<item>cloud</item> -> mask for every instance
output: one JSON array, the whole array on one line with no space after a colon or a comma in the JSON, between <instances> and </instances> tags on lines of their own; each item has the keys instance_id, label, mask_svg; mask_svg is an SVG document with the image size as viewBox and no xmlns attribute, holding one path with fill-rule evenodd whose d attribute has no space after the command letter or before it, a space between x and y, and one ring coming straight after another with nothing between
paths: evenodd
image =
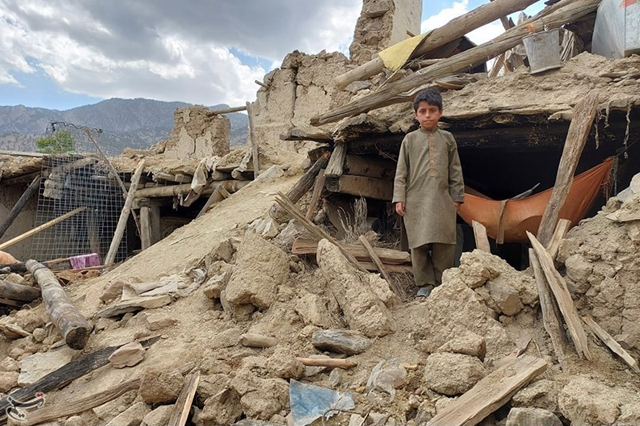
<instances>
[{"instance_id":1,"label":"cloud","mask_svg":"<svg viewBox=\"0 0 640 426\"><path fill-rule=\"evenodd\" d=\"M326 0L318 2L301 2L297 0L217 0L192 0L185 2L170 0L105 1L83 0L0 0L0 84L20 84L13 75L43 71L63 90L99 98L122 97L127 98L142 97L168 101L177 100L208 105L222 103L238 105L255 98L256 86L253 80L260 80L268 70L261 66L243 64L234 51L260 59L262 64L279 64L287 53L297 50L312 54L321 51L347 51L361 6L360 0Z\"/></svg>"}]
</instances>

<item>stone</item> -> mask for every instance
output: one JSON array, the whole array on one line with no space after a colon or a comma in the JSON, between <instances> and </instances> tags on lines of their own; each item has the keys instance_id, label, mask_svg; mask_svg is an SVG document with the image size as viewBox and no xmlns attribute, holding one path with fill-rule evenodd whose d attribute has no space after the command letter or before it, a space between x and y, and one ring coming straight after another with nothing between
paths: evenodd
<instances>
[{"instance_id":1,"label":"stone","mask_svg":"<svg viewBox=\"0 0 640 426\"><path fill-rule=\"evenodd\" d=\"M620 414L620 406L629 400L630 396L625 391L607 386L600 381L584 377L575 377L560 391L558 398L559 409L563 416L573 424L578 425L610 425L614 423Z\"/></svg>"},{"instance_id":2,"label":"stone","mask_svg":"<svg viewBox=\"0 0 640 426\"><path fill-rule=\"evenodd\" d=\"M71 361L76 352L65 345L64 347L44 353L37 353L26 357L21 361L20 374L18 381L19 386L25 386L34 383L44 376L58 369Z\"/></svg>"},{"instance_id":3,"label":"stone","mask_svg":"<svg viewBox=\"0 0 640 426\"><path fill-rule=\"evenodd\" d=\"M418 407L417 412L415 419L416 424L421 425L426 424L437 414L436 410L436 406L429 399L425 399Z\"/></svg>"},{"instance_id":4,"label":"stone","mask_svg":"<svg viewBox=\"0 0 640 426\"><path fill-rule=\"evenodd\" d=\"M312 337L312 344L319 350L349 355L353 355L363 353L369 348L371 344L370 340L359 332L350 330L345 330L333 329L315 332Z\"/></svg>"},{"instance_id":5,"label":"stone","mask_svg":"<svg viewBox=\"0 0 640 426\"><path fill-rule=\"evenodd\" d=\"M122 368L135 366L141 362L144 358L145 350L139 342L135 341L122 346L109 356L109 363L115 368Z\"/></svg>"},{"instance_id":6,"label":"stone","mask_svg":"<svg viewBox=\"0 0 640 426\"><path fill-rule=\"evenodd\" d=\"M107 422L107 426L139 426L145 416L151 412L151 410L148 405L143 402L138 402L133 405L117 416L108 423Z\"/></svg>"},{"instance_id":7,"label":"stone","mask_svg":"<svg viewBox=\"0 0 640 426\"><path fill-rule=\"evenodd\" d=\"M34 309L22 309L17 311L14 318L16 324L21 328L27 332L31 333L37 328L44 328L46 324L49 320L44 310L44 304L41 304L38 308Z\"/></svg>"},{"instance_id":8,"label":"stone","mask_svg":"<svg viewBox=\"0 0 640 426\"><path fill-rule=\"evenodd\" d=\"M470 389L480 380L486 376L487 371L483 364L478 358L467 355L452 353L434 353L429 356L425 362L424 375L424 379L427 387L439 393L449 396L461 395Z\"/></svg>"},{"instance_id":9,"label":"stone","mask_svg":"<svg viewBox=\"0 0 640 426\"><path fill-rule=\"evenodd\" d=\"M496 278L500 275L499 270L493 266L491 261L492 255L483 251L477 249L470 252L466 252L462 254L459 268L463 282L472 289L479 287L485 284L488 280Z\"/></svg>"},{"instance_id":10,"label":"stone","mask_svg":"<svg viewBox=\"0 0 640 426\"><path fill-rule=\"evenodd\" d=\"M121 297L123 288L125 284L123 280L118 279L106 285L99 299L106 303L109 303Z\"/></svg>"},{"instance_id":11,"label":"stone","mask_svg":"<svg viewBox=\"0 0 640 426\"><path fill-rule=\"evenodd\" d=\"M5 372L19 372L20 370L20 363L14 359L8 356L7 355L0 363L0 371Z\"/></svg>"},{"instance_id":12,"label":"stone","mask_svg":"<svg viewBox=\"0 0 640 426\"><path fill-rule=\"evenodd\" d=\"M640 424L640 402L631 402L633 403L622 405L620 408L620 414L616 421L616 426L634 426Z\"/></svg>"},{"instance_id":13,"label":"stone","mask_svg":"<svg viewBox=\"0 0 640 426\"><path fill-rule=\"evenodd\" d=\"M166 294L160 294L162 295L150 296L133 297L122 302L117 303L96 313L96 317L112 317L132 312L136 312L143 309L152 309L161 307L171 303L173 299L170 295Z\"/></svg>"},{"instance_id":14,"label":"stone","mask_svg":"<svg viewBox=\"0 0 640 426\"><path fill-rule=\"evenodd\" d=\"M557 382L545 379L541 379L534 382L519 391L513 396L512 401L513 405L517 407L521 407L542 408L554 412L558 412L558 405L557 401L559 392L562 386Z\"/></svg>"},{"instance_id":15,"label":"stone","mask_svg":"<svg viewBox=\"0 0 640 426\"><path fill-rule=\"evenodd\" d=\"M43 328L37 328L33 330L32 335L35 342L42 343L47 336L48 335L47 331Z\"/></svg>"},{"instance_id":16,"label":"stone","mask_svg":"<svg viewBox=\"0 0 640 426\"><path fill-rule=\"evenodd\" d=\"M140 426L155 426L164 425L168 424L174 407L173 405L162 405L147 413L144 417L141 422Z\"/></svg>"},{"instance_id":17,"label":"stone","mask_svg":"<svg viewBox=\"0 0 640 426\"><path fill-rule=\"evenodd\" d=\"M457 353L476 357L483 361L486 354L486 342L485 338L475 333L468 331L464 331L438 348L436 352L446 352Z\"/></svg>"},{"instance_id":18,"label":"stone","mask_svg":"<svg viewBox=\"0 0 640 426\"><path fill-rule=\"evenodd\" d=\"M16 273L10 273L3 276L3 280L22 285L29 286L24 278L20 275Z\"/></svg>"},{"instance_id":19,"label":"stone","mask_svg":"<svg viewBox=\"0 0 640 426\"><path fill-rule=\"evenodd\" d=\"M0 392L7 393L13 388L17 387L19 379L20 373L16 372L11 372L3 372L0 376Z\"/></svg>"},{"instance_id":20,"label":"stone","mask_svg":"<svg viewBox=\"0 0 640 426\"><path fill-rule=\"evenodd\" d=\"M520 426L524 425L531 426L563 426L562 423L558 417L550 411L538 408L512 408L509 412L506 423L506 426Z\"/></svg>"},{"instance_id":21,"label":"stone","mask_svg":"<svg viewBox=\"0 0 640 426\"><path fill-rule=\"evenodd\" d=\"M390 310L372 289L370 283L368 275L356 269L345 257L335 245L324 239L318 242L317 260L322 274L328 284L328 288L335 298L350 328L361 332L368 337L382 337L395 331L395 320Z\"/></svg>"},{"instance_id":22,"label":"stone","mask_svg":"<svg viewBox=\"0 0 640 426\"><path fill-rule=\"evenodd\" d=\"M297 360L295 355L291 349L287 347L278 347L269 359L267 363L267 368L272 376L284 379L300 379L304 372L304 366L301 362Z\"/></svg>"},{"instance_id":23,"label":"stone","mask_svg":"<svg viewBox=\"0 0 640 426\"><path fill-rule=\"evenodd\" d=\"M267 239L271 239L278 235L279 230L278 227L278 223L271 216L266 218L261 218L257 219L248 226L248 231L254 232L258 234Z\"/></svg>"},{"instance_id":24,"label":"stone","mask_svg":"<svg viewBox=\"0 0 640 426\"><path fill-rule=\"evenodd\" d=\"M287 224L279 233L272 242L287 252L291 251L291 249L296 238L298 238L305 230L292 219Z\"/></svg>"},{"instance_id":25,"label":"stone","mask_svg":"<svg viewBox=\"0 0 640 426\"><path fill-rule=\"evenodd\" d=\"M150 331L156 331L176 325L178 322L177 318L172 317L167 314L162 312L156 313L145 313L144 320L146 324L146 328Z\"/></svg>"},{"instance_id":26,"label":"stone","mask_svg":"<svg viewBox=\"0 0 640 426\"><path fill-rule=\"evenodd\" d=\"M593 264L581 255L579 254L573 254L565 260L566 273L568 280L567 285L571 284L570 289L573 293L584 294L590 287L588 280L593 271Z\"/></svg>"},{"instance_id":27,"label":"stone","mask_svg":"<svg viewBox=\"0 0 640 426\"><path fill-rule=\"evenodd\" d=\"M227 389L223 391L221 390L214 395L206 399L202 410L197 413L194 417L194 423L197 425L229 425L234 423L239 419L243 412L240 403L240 396L234 389ZM160 424L167 424L165 423L157 423Z\"/></svg>"},{"instance_id":28,"label":"stone","mask_svg":"<svg viewBox=\"0 0 640 426\"><path fill-rule=\"evenodd\" d=\"M183 377L177 370L167 371L151 368L143 372L141 380L140 389L139 393L145 403L150 404L160 404L173 403L177 398L183 386Z\"/></svg>"},{"instance_id":29,"label":"stone","mask_svg":"<svg viewBox=\"0 0 640 426\"><path fill-rule=\"evenodd\" d=\"M335 310L339 309L335 301L328 300L326 297L312 293L303 289L299 289L293 308L297 314L301 317L305 324L325 328L330 328L339 327L340 323L336 318Z\"/></svg>"},{"instance_id":30,"label":"stone","mask_svg":"<svg viewBox=\"0 0 640 426\"><path fill-rule=\"evenodd\" d=\"M511 316L515 315L521 311L524 307L521 301L517 290L510 286L509 285L492 281L486 282L486 287L491 297L495 302L501 313Z\"/></svg>"},{"instance_id":31,"label":"stone","mask_svg":"<svg viewBox=\"0 0 640 426\"><path fill-rule=\"evenodd\" d=\"M229 273L223 273L215 275L208 280L203 286L203 291L206 296L211 299L220 299L220 293L225 289L231 274Z\"/></svg>"},{"instance_id":32,"label":"stone","mask_svg":"<svg viewBox=\"0 0 640 426\"><path fill-rule=\"evenodd\" d=\"M229 328L215 335L211 340L209 347L212 349L219 349L223 348L232 347L238 344L240 340L241 332L238 328Z\"/></svg>"}]
</instances>

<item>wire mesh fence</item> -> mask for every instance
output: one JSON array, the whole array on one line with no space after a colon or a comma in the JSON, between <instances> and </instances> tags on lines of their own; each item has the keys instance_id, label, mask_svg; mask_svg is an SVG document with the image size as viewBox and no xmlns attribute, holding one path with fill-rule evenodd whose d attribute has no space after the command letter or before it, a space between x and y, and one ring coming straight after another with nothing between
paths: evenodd
<instances>
[{"instance_id":1,"label":"wire mesh fence","mask_svg":"<svg viewBox=\"0 0 640 426\"><path fill-rule=\"evenodd\" d=\"M57 138L65 143L61 146L57 146L55 152L45 157L42 166L42 180L38 198L36 213L36 227L44 224L76 209L85 207L85 209L58 223L41 231L34 236L31 253L32 258L42 261L93 253L97 253L102 261L107 254L124 202L122 189L104 157L95 153L99 150L95 141L97 130L61 123L52 127L51 134L55 140L60 131L64 131L71 135L73 146L71 150L65 139ZM124 260L127 253L126 230L117 251L115 261Z\"/></svg>"}]
</instances>

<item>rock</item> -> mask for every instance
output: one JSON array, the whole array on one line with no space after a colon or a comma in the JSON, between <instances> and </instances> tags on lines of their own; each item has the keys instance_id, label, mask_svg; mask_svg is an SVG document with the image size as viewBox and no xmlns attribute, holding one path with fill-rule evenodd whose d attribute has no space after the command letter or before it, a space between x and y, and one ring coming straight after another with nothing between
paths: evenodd
<instances>
[{"instance_id":1,"label":"rock","mask_svg":"<svg viewBox=\"0 0 640 426\"><path fill-rule=\"evenodd\" d=\"M541 379L520 390L513 396L512 401L513 405L517 407L521 407L542 408L554 412L558 412L558 405L557 401L559 392L561 389L561 385L554 381L543 379Z\"/></svg>"},{"instance_id":2,"label":"rock","mask_svg":"<svg viewBox=\"0 0 640 426\"><path fill-rule=\"evenodd\" d=\"M622 405L620 408L620 414L616 422L616 426L633 426L640 425L640 402L631 402L633 403Z\"/></svg>"},{"instance_id":3,"label":"rock","mask_svg":"<svg viewBox=\"0 0 640 426\"><path fill-rule=\"evenodd\" d=\"M370 347L371 343L369 339L357 331L333 329L315 332L312 337L312 343L318 350L327 351L349 355L353 355L363 353Z\"/></svg>"},{"instance_id":4,"label":"rock","mask_svg":"<svg viewBox=\"0 0 640 426\"><path fill-rule=\"evenodd\" d=\"M16 312L14 319L16 324L17 325L24 330L31 333L37 328L44 328L46 324L49 320L44 310L44 304L41 304L38 308L34 309L22 309Z\"/></svg>"},{"instance_id":5,"label":"rock","mask_svg":"<svg viewBox=\"0 0 640 426\"><path fill-rule=\"evenodd\" d=\"M0 392L7 393L13 388L17 387L19 379L20 374L17 372L13 372L7 371L0 374Z\"/></svg>"},{"instance_id":6,"label":"rock","mask_svg":"<svg viewBox=\"0 0 640 426\"><path fill-rule=\"evenodd\" d=\"M258 176L255 180L264 181L271 181L280 177L284 176L284 171L282 167L277 165L273 165L265 170L261 170Z\"/></svg>"},{"instance_id":7,"label":"rock","mask_svg":"<svg viewBox=\"0 0 640 426\"><path fill-rule=\"evenodd\" d=\"M97 318L103 317L107 318L132 312L136 312L143 309L152 309L164 306L172 302L173 298L167 294L160 294L162 295L150 296L133 297L121 302L116 303L105 309L95 314Z\"/></svg>"},{"instance_id":8,"label":"rock","mask_svg":"<svg viewBox=\"0 0 640 426\"><path fill-rule=\"evenodd\" d=\"M241 332L238 328L229 328L215 335L211 340L210 349L218 349L230 347L234 346L238 344L240 340Z\"/></svg>"},{"instance_id":9,"label":"rock","mask_svg":"<svg viewBox=\"0 0 640 426\"><path fill-rule=\"evenodd\" d=\"M161 405L151 411L147 414L143 418L140 426L153 426L164 425L168 424L174 405Z\"/></svg>"},{"instance_id":10,"label":"rock","mask_svg":"<svg viewBox=\"0 0 640 426\"><path fill-rule=\"evenodd\" d=\"M159 370L161 369L149 368L142 375L139 393L145 403L150 404L164 404L174 402L178 396L183 386L183 376L177 370L169 371Z\"/></svg>"},{"instance_id":11,"label":"rock","mask_svg":"<svg viewBox=\"0 0 640 426\"><path fill-rule=\"evenodd\" d=\"M3 276L3 280L22 285L29 286L29 284L27 284L25 278L20 275L16 273L10 273Z\"/></svg>"},{"instance_id":12,"label":"rock","mask_svg":"<svg viewBox=\"0 0 640 426\"><path fill-rule=\"evenodd\" d=\"M277 287L286 282L289 272L289 257L284 251L266 241L261 237L252 233L247 233L238 251L236 266L224 291L226 301L232 310L232 314L236 314L237 308L246 305L251 305L261 310L267 310L275 300L277 292Z\"/></svg>"},{"instance_id":13,"label":"rock","mask_svg":"<svg viewBox=\"0 0 640 426\"><path fill-rule=\"evenodd\" d=\"M289 387L288 383L280 379L267 379L262 382L259 390L247 393L241 397L240 403L244 412L248 418L262 420L269 420L274 415L278 413L282 410L288 410L289 406Z\"/></svg>"},{"instance_id":14,"label":"rock","mask_svg":"<svg viewBox=\"0 0 640 426\"><path fill-rule=\"evenodd\" d=\"M33 330L32 335L35 342L42 343L47 336L48 335L47 331L43 328L37 328Z\"/></svg>"},{"instance_id":15,"label":"rock","mask_svg":"<svg viewBox=\"0 0 640 426\"><path fill-rule=\"evenodd\" d=\"M579 254L574 254L565 259L566 272L568 280L567 283L572 293L584 294L591 286L587 280L593 272L593 264Z\"/></svg>"},{"instance_id":16,"label":"rock","mask_svg":"<svg viewBox=\"0 0 640 426\"><path fill-rule=\"evenodd\" d=\"M221 291L225 289L230 277L231 273L223 273L215 275L208 280L203 286L203 291L206 296L211 299L219 299Z\"/></svg>"},{"instance_id":17,"label":"rock","mask_svg":"<svg viewBox=\"0 0 640 426\"><path fill-rule=\"evenodd\" d=\"M506 426L520 426L524 425L531 426L563 426L562 423L558 417L550 411L538 408L512 408L509 412L506 423Z\"/></svg>"},{"instance_id":18,"label":"rock","mask_svg":"<svg viewBox=\"0 0 640 426\"><path fill-rule=\"evenodd\" d=\"M434 353L427 358L425 365L425 370L424 379L427 387L439 393L450 396L461 395L470 389L487 374L486 368L477 358L467 355L452 353Z\"/></svg>"},{"instance_id":19,"label":"rock","mask_svg":"<svg viewBox=\"0 0 640 426\"><path fill-rule=\"evenodd\" d=\"M430 400L426 399L419 405L415 419L416 424L421 425L426 424L437 414L436 410L436 406Z\"/></svg>"},{"instance_id":20,"label":"rock","mask_svg":"<svg viewBox=\"0 0 640 426\"><path fill-rule=\"evenodd\" d=\"M19 372L20 370L20 363L14 359L8 356L7 355L0 363L0 371L5 372Z\"/></svg>"},{"instance_id":21,"label":"rock","mask_svg":"<svg viewBox=\"0 0 640 426\"><path fill-rule=\"evenodd\" d=\"M258 234L267 239L271 239L278 235L278 223L271 217L257 219L248 226L248 231L254 232Z\"/></svg>"},{"instance_id":22,"label":"rock","mask_svg":"<svg viewBox=\"0 0 640 426\"><path fill-rule=\"evenodd\" d=\"M142 402L138 402L133 405L120 414L109 422L106 426L139 426L145 416L151 412L151 410L148 405Z\"/></svg>"},{"instance_id":23,"label":"rock","mask_svg":"<svg viewBox=\"0 0 640 426\"><path fill-rule=\"evenodd\" d=\"M196 414L193 420L196 425L229 425L234 423L239 419L243 412L240 403L240 396L234 389L227 389L223 391L221 390L214 395L206 399L203 409ZM159 424L167 424L165 423L156 423Z\"/></svg>"},{"instance_id":24,"label":"rock","mask_svg":"<svg viewBox=\"0 0 640 426\"><path fill-rule=\"evenodd\" d=\"M389 360L384 360L380 362L373 368L366 385L367 393L375 389L379 389L384 391L391 395L392 400L395 395L395 390L403 386L404 386L407 374L405 369L399 365L398 360L394 359Z\"/></svg>"},{"instance_id":25,"label":"rock","mask_svg":"<svg viewBox=\"0 0 640 426\"><path fill-rule=\"evenodd\" d=\"M118 279L118 280L108 283L99 299L106 303L109 303L121 297L123 288L125 284L123 280Z\"/></svg>"},{"instance_id":26,"label":"rock","mask_svg":"<svg viewBox=\"0 0 640 426\"><path fill-rule=\"evenodd\" d=\"M296 359L295 355L291 349L287 347L278 347L269 359L267 363L267 367L272 376L284 379L298 379L304 374L304 365Z\"/></svg>"},{"instance_id":27,"label":"rock","mask_svg":"<svg viewBox=\"0 0 640 426\"><path fill-rule=\"evenodd\" d=\"M283 230L274 238L273 242L278 246L287 252L290 252L294 242L296 238L297 238L304 232L304 228L296 223L294 220L290 220Z\"/></svg>"},{"instance_id":28,"label":"rock","mask_svg":"<svg viewBox=\"0 0 640 426\"><path fill-rule=\"evenodd\" d=\"M492 255L483 251L477 249L472 252L466 252L462 254L459 268L462 274L462 281L472 289L479 287L485 284L487 280L497 278L500 274L499 270L491 265L492 261L487 262L487 259L491 259Z\"/></svg>"},{"instance_id":29,"label":"rock","mask_svg":"<svg viewBox=\"0 0 640 426\"><path fill-rule=\"evenodd\" d=\"M335 301L330 301L325 297L311 293L303 289L300 289L294 302L294 309L306 324L311 324L323 328L329 328L338 327L339 323L336 312L339 309Z\"/></svg>"},{"instance_id":30,"label":"rock","mask_svg":"<svg viewBox=\"0 0 640 426\"><path fill-rule=\"evenodd\" d=\"M437 352L446 352L457 353L476 357L483 361L486 354L486 340L481 336L469 331L463 331L460 335L456 336L437 349Z\"/></svg>"},{"instance_id":31,"label":"rock","mask_svg":"<svg viewBox=\"0 0 640 426\"><path fill-rule=\"evenodd\" d=\"M70 362L76 352L65 345L64 347L44 353L37 353L24 358L21 362L20 373L18 384L21 386L26 386L35 382L46 375Z\"/></svg>"},{"instance_id":32,"label":"rock","mask_svg":"<svg viewBox=\"0 0 640 426\"><path fill-rule=\"evenodd\" d=\"M521 311L524 307L519 297L518 291L509 285L492 281L488 281L486 286L492 299L493 299L500 310L501 313L511 316L515 315Z\"/></svg>"},{"instance_id":33,"label":"rock","mask_svg":"<svg viewBox=\"0 0 640 426\"><path fill-rule=\"evenodd\" d=\"M635 221L630 223L626 226L629 239L635 243L640 242L640 221Z\"/></svg>"},{"instance_id":34,"label":"rock","mask_svg":"<svg viewBox=\"0 0 640 426\"><path fill-rule=\"evenodd\" d=\"M559 408L563 416L569 420L571 424L580 425L610 425L614 423L620 414L620 406L629 401L630 396L627 392L607 386L601 382L590 378L580 377L576 377L569 382L559 393L558 402Z\"/></svg>"},{"instance_id":35,"label":"rock","mask_svg":"<svg viewBox=\"0 0 640 426\"><path fill-rule=\"evenodd\" d=\"M243 346L264 348L271 347L277 345L278 341L275 337L267 336L257 334L245 333L240 336L240 342Z\"/></svg>"},{"instance_id":36,"label":"rock","mask_svg":"<svg viewBox=\"0 0 640 426\"><path fill-rule=\"evenodd\" d=\"M387 307L373 291L369 283L368 275L356 269L344 256L335 245L326 240L322 240L318 242L317 257L318 264L331 292L335 298L344 315L346 321L352 329L358 330L368 337L384 336L395 331L395 324L393 316Z\"/></svg>"},{"instance_id":37,"label":"rock","mask_svg":"<svg viewBox=\"0 0 640 426\"><path fill-rule=\"evenodd\" d=\"M165 328L171 327L178 323L177 319L165 313L159 312L157 313L145 313L144 320L146 324L146 328L150 331L156 331L161 330Z\"/></svg>"},{"instance_id":38,"label":"rock","mask_svg":"<svg viewBox=\"0 0 640 426\"><path fill-rule=\"evenodd\" d=\"M144 359L145 350L139 342L135 341L122 346L109 356L109 363L115 368L131 367L136 365Z\"/></svg>"},{"instance_id":39,"label":"rock","mask_svg":"<svg viewBox=\"0 0 640 426\"><path fill-rule=\"evenodd\" d=\"M81 416L77 415L75 415L66 419L64 425L67 426L75 426L83 424L83 420Z\"/></svg>"}]
</instances>

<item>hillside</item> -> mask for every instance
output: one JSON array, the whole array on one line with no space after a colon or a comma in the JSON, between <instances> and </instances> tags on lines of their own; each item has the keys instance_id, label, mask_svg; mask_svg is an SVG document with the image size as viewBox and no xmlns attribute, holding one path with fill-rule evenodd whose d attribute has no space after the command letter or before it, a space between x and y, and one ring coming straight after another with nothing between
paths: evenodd
<instances>
[{"instance_id":1,"label":"hillside","mask_svg":"<svg viewBox=\"0 0 640 426\"><path fill-rule=\"evenodd\" d=\"M176 109L189 105L182 102L166 102L144 99L120 99L114 98L94 104L62 111L21 106L0 106L0 145L2 149L29 152L35 150L34 141L45 133L51 122L64 122L103 130L99 140L105 151L112 155L117 155L126 147L145 149L161 140L167 139L173 127L173 114ZM247 115L240 113L226 114L231 123L231 147L245 144L247 132ZM213 109L226 108L227 105L222 104L209 107Z\"/></svg>"}]
</instances>

